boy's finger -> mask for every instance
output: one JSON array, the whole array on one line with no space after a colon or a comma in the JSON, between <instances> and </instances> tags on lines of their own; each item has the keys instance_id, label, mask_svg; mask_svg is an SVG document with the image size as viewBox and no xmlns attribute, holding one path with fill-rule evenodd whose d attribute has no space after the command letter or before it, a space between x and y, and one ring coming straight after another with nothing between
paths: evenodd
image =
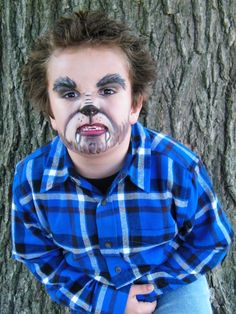
<instances>
[{"instance_id":1,"label":"boy's finger","mask_svg":"<svg viewBox=\"0 0 236 314\"><path fill-rule=\"evenodd\" d=\"M151 293L154 289L154 286L151 284L143 284L139 285L133 285L131 288L131 293L134 297L135 296L139 294L147 294Z\"/></svg>"},{"instance_id":2,"label":"boy's finger","mask_svg":"<svg viewBox=\"0 0 236 314\"><path fill-rule=\"evenodd\" d=\"M140 314L141 313L149 313L147 314L152 313L155 311L157 304L157 302L155 301L153 302L139 302L138 306L139 305Z\"/></svg>"}]
</instances>

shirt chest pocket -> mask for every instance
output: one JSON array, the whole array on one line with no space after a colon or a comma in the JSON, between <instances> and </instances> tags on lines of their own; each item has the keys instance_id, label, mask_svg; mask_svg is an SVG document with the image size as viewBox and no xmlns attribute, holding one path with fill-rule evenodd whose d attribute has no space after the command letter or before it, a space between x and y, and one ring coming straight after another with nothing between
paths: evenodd
<instances>
[{"instance_id":1,"label":"shirt chest pocket","mask_svg":"<svg viewBox=\"0 0 236 314\"><path fill-rule=\"evenodd\" d=\"M164 228L160 228L154 229L155 228L148 229L150 228L144 228L140 229L130 228L129 237L130 246L135 249L136 248L140 247L141 250L142 246L145 250L147 247L160 246L170 241L174 238L177 233L177 227L175 223L168 225L168 227Z\"/></svg>"},{"instance_id":2,"label":"shirt chest pocket","mask_svg":"<svg viewBox=\"0 0 236 314\"><path fill-rule=\"evenodd\" d=\"M129 238L128 240L129 246L126 251L124 248L122 255L125 260L135 265L145 267L149 267L152 265L160 265L166 260L168 256L173 250L172 244L174 240L177 233L177 227L175 223L174 223L163 229L150 229L146 228L141 230L137 229L131 228L129 232Z\"/></svg>"},{"instance_id":3,"label":"shirt chest pocket","mask_svg":"<svg viewBox=\"0 0 236 314\"><path fill-rule=\"evenodd\" d=\"M170 239L177 230L177 225L173 215L175 210L171 199L160 200L150 197L150 199L141 200L137 199L132 201L132 206L127 206L126 219L128 227L131 237L131 241L140 236L144 242L148 242L157 241L161 243L166 240Z\"/></svg>"},{"instance_id":4,"label":"shirt chest pocket","mask_svg":"<svg viewBox=\"0 0 236 314\"><path fill-rule=\"evenodd\" d=\"M167 201L159 202L155 201L155 202L150 201L146 203L146 206L139 206L134 207L128 212L127 219L127 230L127 247L128 247L126 256L130 258L134 258L139 255L148 256L150 252L155 252L155 254L159 254L160 256L169 250L171 250L171 244L175 238L178 232L177 224L172 214L172 209L171 204ZM126 234L124 229L122 234Z\"/></svg>"}]
</instances>

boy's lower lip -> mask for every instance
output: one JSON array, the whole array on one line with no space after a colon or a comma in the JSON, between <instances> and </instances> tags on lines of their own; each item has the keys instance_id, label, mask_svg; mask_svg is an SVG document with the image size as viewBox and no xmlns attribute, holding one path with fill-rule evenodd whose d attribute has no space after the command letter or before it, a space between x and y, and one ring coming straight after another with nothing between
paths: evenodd
<instances>
[{"instance_id":1,"label":"boy's lower lip","mask_svg":"<svg viewBox=\"0 0 236 314\"><path fill-rule=\"evenodd\" d=\"M103 136L105 141L108 142L110 138L110 133L107 127L101 124L96 124L88 125L88 124L80 127L77 131L75 141L76 139L77 144L80 144L81 137L86 137L87 139L96 137Z\"/></svg>"},{"instance_id":2,"label":"boy's lower lip","mask_svg":"<svg viewBox=\"0 0 236 314\"><path fill-rule=\"evenodd\" d=\"M85 136L99 136L105 133L106 132L105 130L101 131L97 130L98 131L92 131L80 132L80 135Z\"/></svg>"},{"instance_id":3,"label":"boy's lower lip","mask_svg":"<svg viewBox=\"0 0 236 314\"><path fill-rule=\"evenodd\" d=\"M94 124L92 125L83 125L83 126L79 128L78 133L83 136L99 136L107 132L107 128L103 125L99 124Z\"/></svg>"}]
</instances>

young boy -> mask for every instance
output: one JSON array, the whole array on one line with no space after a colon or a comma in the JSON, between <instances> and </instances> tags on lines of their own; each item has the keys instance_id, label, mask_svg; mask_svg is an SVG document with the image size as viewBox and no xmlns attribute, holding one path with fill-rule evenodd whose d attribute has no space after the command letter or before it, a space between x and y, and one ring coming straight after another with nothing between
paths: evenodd
<instances>
[{"instance_id":1,"label":"young boy","mask_svg":"<svg viewBox=\"0 0 236 314\"><path fill-rule=\"evenodd\" d=\"M97 12L78 12L69 17L61 19L52 30L39 39L24 70L26 90L32 102L48 115L52 126L59 135L47 145L37 150L17 165L13 189L12 233L13 239L13 257L24 263L45 286L52 299L69 307L72 313L132 314L137 313L210 313L209 293L204 274L222 261L226 254L232 237L232 230L218 202L204 166L196 155L169 137L145 128L138 121L140 111L149 94L150 86L155 77L155 66L143 43L125 25L112 20Z\"/></svg>"}]
</instances>

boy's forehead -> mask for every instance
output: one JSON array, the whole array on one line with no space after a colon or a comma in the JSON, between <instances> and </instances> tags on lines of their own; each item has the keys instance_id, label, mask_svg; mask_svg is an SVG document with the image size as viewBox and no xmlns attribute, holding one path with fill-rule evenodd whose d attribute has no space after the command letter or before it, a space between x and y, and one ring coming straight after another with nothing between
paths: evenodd
<instances>
[{"instance_id":1,"label":"boy's forehead","mask_svg":"<svg viewBox=\"0 0 236 314\"><path fill-rule=\"evenodd\" d=\"M121 64L129 67L129 62L128 58L125 53L120 47L114 46L87 46L82 45L77 47L70 47L58 49L54 51L49 59L48 64L58 62L63 62L68 63L77 60L77 63L86 61L88 62L91 60L96 59L98 63L102 60L104 64L111 62L112 58L117 62L113 62L113 66Z\"/></svg>"},{"instance_id":2,"label":"boy's forehead","mask_svg":"<svg viewBox=\"0 0 236 314\"><path fill-rule=\"evenodd\" d=\"M109 75L109 80L113 80L124 85L124 80L129 80L129 64L126 56L120 48L116 47L99 46L99 47L81 46L83 47L76 47L57 50L53 53L48 63L48 78L54 81L53 84L61 78L65 78L67 77L74 81L78 78L93 80L96 84L105 78Z\"/></svg>"}]
</instances>

